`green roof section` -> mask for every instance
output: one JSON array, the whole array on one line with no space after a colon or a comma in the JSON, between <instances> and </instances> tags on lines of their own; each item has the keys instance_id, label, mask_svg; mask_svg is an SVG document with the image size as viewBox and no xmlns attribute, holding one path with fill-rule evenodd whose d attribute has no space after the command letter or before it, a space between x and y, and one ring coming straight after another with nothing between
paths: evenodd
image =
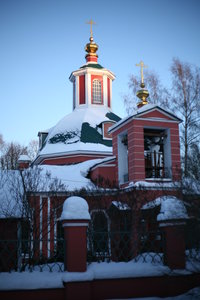
<instances>
[{"instance_id":1,"label":"green roof section","mask_svg":"<svg viewBox=\"0 0 200 300\"><path fill-rule=\"evenodd\" d=\"M99 64L95 64L89 63L91 64L87 64L81 67L80 68L80 69L88 67L99 69L103 69L103 67Z\"/></svg>"},{"instance_id":2,"label":"green roof section","mask_svg":"<svg viewBox=\"0 0 200 300\"><path fill-rule=\"evenodd\" d=\"M117 122L121 120L121 118L115 114L111 112L108 112L106 115L106 117L113 121Z\"/></svg>"},{"instance_id":3,"label":"green roof section","mask_svg":"<svg viewBox=\"0 0 200 300\"><path fill-rule=\"evenodd\" d=\"M104 145L108 147L112 147L112 139L104 139L103 136L103 125L101 125L105 122L109 122L109 121L113 123L117 122L122 119L121 118L112 112L106 111L104 115L104 119L103 117L99 118L99 122L96 122L96 126L95 124L91 125L86 119L81 125L80 123L80 128L68 129L67 131L67 123L66 126L66 130L64 131L58 132L49 138L48 143L50 144L54 144L61 143L66 145L73 144L80 142L85 143L99 144Z\"/></svg>"},{"instance_id":4,"label":"green roof section","mask_svg":"<svg viewBox=\"0 0 200 300\"><path fill-rule=\"evenodd\" d=\"M59 133L52 137L49 141L49 143L54 144L59 143L63 143L68 144L71 139L78 138L80 137L80 133L77 129L76 131L72 131L64 133ZM77 142L79 139L75 141L72 142Z\"/></svg>"},{"instance_id":5,"label":"green roof section","mask_svg":"<svg viewBox=\"0 0 200 300\"><path fill-rule=\"evenodd\" d=\"M89 125L89 123L83 123L82 125L81 138L81 142L86 143L91 143L102 144L109 147L112 147L112 140L105 140L103 139L101 134L94 128Z\"/></svg>"},{"instance_id":6,"label":"green roof section","mask_svg":"<svg viewBox=\"0 0 200 300\"><path fill-rule=\"evenodd\" d=\"M82 124L82 128L80 133L80 131L74 131L63 133L56 134L56 135L52 137L49 141L50 144L62 143L67 144L71 144L76 143L80 141L84 143L89 143L102 144L109 147L112 147L112 140L104 140L102 136L97 130L97 128L91 127L89 123L86 122Z\"/></svg>"}]
</instances>

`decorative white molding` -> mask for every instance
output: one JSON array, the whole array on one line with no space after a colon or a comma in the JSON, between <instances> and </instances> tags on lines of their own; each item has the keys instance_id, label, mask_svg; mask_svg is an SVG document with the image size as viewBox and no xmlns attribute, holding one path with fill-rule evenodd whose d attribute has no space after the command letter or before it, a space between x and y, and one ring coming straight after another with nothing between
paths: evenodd
<instances>
[{"instance_id":1,"label":"decorative white molding","mask_svg":"<svg viewBox=\"0 0 200 300\"><path fill-rule=\"evenodd\" d=\"M43 200L41 195L40 198L40 204L39 211L40 217L39 232L40 244L39 242L40 247L38 248L40 248L40 252L42 252L42 243L43 233L43 229L42 222L43 224L42 220L43 222Z\"/></svg>"},{"instance_id":2,"label":"decorative white molding","mask_svg":"<svg viewBox=\"0 0 200 300\"><path fill-rule=\"evenodd\" d=\"M112 111L112 80L110 79L109 78L110 82L110 108Z\"/></svg>"},{"instance_id":3,"label":"decorative white molding","mask_svg":"<svg viewBox=\"0 0 200 300\"><path fill-rule=\"evenodd\" d=\"M50 197L48 197L47 200L47 206L48 204L47 211L47 219L48 225L47 223L48 229L48 233L46 234L48 234L47 253L48 257L50 257L50 234L51 228L50 224L51 220L50 209L50 203L51 205L50 201Z\"/></svg>"},{"instance_id":4,"label":"decorative white molding","mask_svg":"<svg viewBox=\"0 0 200 300\"><path fill-rule=\"evenodd\" d=\"M186 225L186 222L182 221L181 222L177 221L167 221L169 222L160 223L159 226L160 227L174 226L185 225Z\"/></svg>"},{"instance_id":5,"label":"decorative white molding","mask_svg":"<svg viewBox=\"0 0 200 300\"><path fill-rule=\"evenodd\" d=\"M79 226L83 227L86 226L87 227L88 226L88 222L82 223L84 222L80 223L65 223L61 226L66 227L81 227Z\"/></svg>"},{"instance_id":6,"label":"decorative white molding","mask_svg":"<svg viewBox=\"0 0 200 300\"><path fill-rule=\"evenodd\" d=\"M75 80L76 80L75 83L75 107L76 109L79 105L79 77L77 76Z\"/></svg>"},{"instance_id":7,"label":"decorative white molding","mask_svg":"<svg viewBox=\"0 0 200 300\"><path fill-rule=\"evenodd\" d=\"M106 108L108 105L107 90L107 76L105 75L103 75L103 104Z\"/></svg>"}]
</instances>

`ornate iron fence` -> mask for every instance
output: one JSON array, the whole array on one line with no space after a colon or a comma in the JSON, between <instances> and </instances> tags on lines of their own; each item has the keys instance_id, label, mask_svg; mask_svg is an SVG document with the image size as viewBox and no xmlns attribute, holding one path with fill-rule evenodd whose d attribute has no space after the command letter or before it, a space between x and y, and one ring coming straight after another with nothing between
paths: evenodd
<instances>
[{"instance_id":1,"label":"ornate iron fence","mask_svg":"<svg viewBox=\"0 0 200 300\"><path fill-rule=\"evenodd\" d=\"M63 265L64 257L64 239L48 240L43 239L39 240L29 239L31 240L0 240L0 272L4 272L17 271L21 272L24 271L31 271L35 270L44 271L64 271L64 263Z\"/></svg>"},{"instance_id":2,"label":"ornate iron fence","mask_svg":"<svg viewBox=\"0 0 200 300\"><path fill-rule=\"evenodd\" d=\"M95 262L126 262L134 260L134 262L143 262L164 264L164 257L165 237L163 232L156 222L152 219L148 219L147 216L141 215L139 220L135 223L129 216L124 216L120 219L119 215L115 216L115 222L107 219L104 213L97 211L93 216L89 228L88 226L87 244L88 252L87 259L88 263ZM64 258L65 248L63 228L60 223L57 229L54 239L34 239L31 234L26 239L22 239L23 235L8 239L9 235L5 234L5 237L0 239L0 272L20 271L18 272L35 270L44 271L64 271ZM191 269L200 273L200 224L198 218L188 219L185 229L186 259L186 268Z\"/></svg>"},{"instance_id":3,"label":"ornate iron fence","mask_svg":"<svg viewBox=\"0 0 200 300\"><path fill-rule=\"evenodd\" d=\"M159 226L158 222L152 222L148 223L145 219L141 219L137 227L131 226L130 225L129 230L112 230L112 228L104 230L95 230L91 224L88 230L88 263L95 262L125 262L132 261L136 262L153 263L164 265L166 263L164 256L166 244L165 234ZM186 269L187 269L193 272L200 272L200 222L196 219L192 220L188 219L185 228L185 242L186 252L185 250Z\"/></svg>"},{"instance_id":4,"label":"ornate iron fence","mask_svg":"<svg viewBox=\"0 0 200 300\"><path fill-rule=\"evenodd\" d=\"M136 261L140 261L147 262L151 256L152 262L158 261L163 262L163 237L160 231L155 232L155 231L146 232L145 234L134 231L109 231L96 232L88 230L88 262L90 263L95 261L100 262L104 261L109 262L113 261L118 262L127 262L133 259Z\"/></svg>"}]
</instances>

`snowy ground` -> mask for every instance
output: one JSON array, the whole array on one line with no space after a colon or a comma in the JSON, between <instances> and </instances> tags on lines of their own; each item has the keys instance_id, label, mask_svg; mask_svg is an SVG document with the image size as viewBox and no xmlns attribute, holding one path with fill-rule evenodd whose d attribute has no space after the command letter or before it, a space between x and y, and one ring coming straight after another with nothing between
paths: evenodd
<instances>
[{"instance_id":1,"label":"snowy ground","mask_svg":"<svg viewBox=\"0 0 200 300\"><path fill-rule=\"evenodd\" d=\"M164 300L162 299L167 300L199 300L200 298L200 287L198 287L191 290L186 293L182 294L178 296L172 297L167 297L163 298L157 297L152 297L138 298L134 298L118 299L107 299L110 300Z\"/></svg>"},{"instance_id":2,"label":"snowy ground","mask_svg":"<svg viewBox=\"0 0 200 300\"><path fill-rule=\"evenodd\" d=\"M15 272L5 273L7 272L0 273L0 290L9 290L32 289L36 289L59 288L63 288L63 282L88 281L103 279L126 278L157 276L170 275L170 276L177 275L183 275L192 274L198 266L188 262L186 266L188 268L185 270L171 270L166 266L163 265L159 260L152 263L151 253L149 253L149 257L146 257L146 262L143 262L142 256L137 262L133 260L129 262L112 262L108 263L104 262L100 263L91 263L88 267L86 272L60 272L61 268L62 269L60 265L56 264L53 272L49 272L49 266L47 265L43 266L43 270L41 273L39 267L36 267L32 272L28 271L24 272ZM200 265L198 269L200 270Z\"/></svg>"}]
</instances>

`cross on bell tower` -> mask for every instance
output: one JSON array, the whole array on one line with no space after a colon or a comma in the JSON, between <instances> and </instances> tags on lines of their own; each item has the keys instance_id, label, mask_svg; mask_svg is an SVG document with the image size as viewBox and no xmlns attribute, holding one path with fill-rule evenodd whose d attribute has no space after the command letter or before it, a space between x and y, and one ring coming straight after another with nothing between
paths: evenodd
<instances>
[{"instance_id":1,"label":"cross on bell tower","mask_svg":"<svg viewBox=\"0 0 200 300\"><path fill-rule=\"evenodd\" d=\"M140 103L139 101L137 105L139 109L141 107L144 105L148 104L147 97L148 99L149 93L147 89L145 89L144 78L143 69L147 67L142 60L141 60L139 64L137 64L135 65L141 68L140 72L141 74L141 82L140 86L142 89L138 91L136 95L138 95L136 96L140 99Z\"/></svg>"},{"instance_id":2,"label":"cross on bell tower","mask_svg":"<svg viewBox=\"0 0 200 300\"><path fill-rule=\"evenodd\" d=\"M141 67L141 85L144 85L144 81L143 68L147 68L149 66L144 65L144 62L142 61L141 60L139 64L136 64L136 66ZM144 87L142 86L141 86L142 88Z\"/></svg>"}]
</instances>

